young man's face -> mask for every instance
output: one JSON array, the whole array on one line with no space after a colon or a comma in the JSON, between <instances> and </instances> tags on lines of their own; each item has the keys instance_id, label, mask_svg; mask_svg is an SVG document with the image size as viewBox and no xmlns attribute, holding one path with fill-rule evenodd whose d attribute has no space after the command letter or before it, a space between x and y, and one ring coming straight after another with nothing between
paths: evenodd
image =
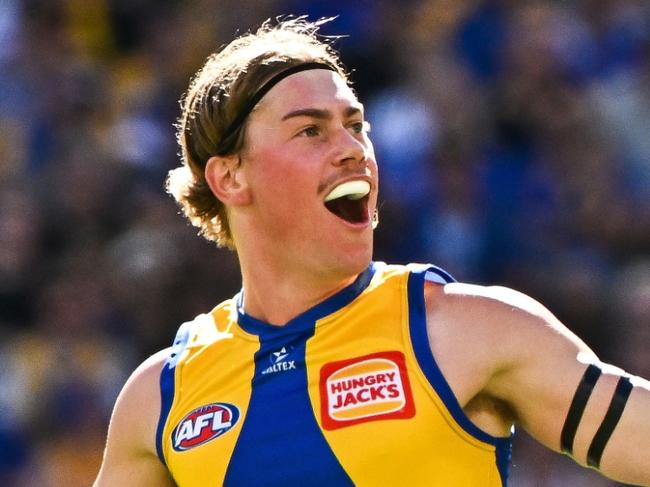
<instances>
[{"instance_id":1,"label":"young man's face","mask_svg":"<svg viewBox=\"0 0 650 487\"><path fill-rule=\"evenodd\" d=\"M252 192L251 211L262 237L276 243L279 256L286 255L296 265L338 268L340 272L358 272L366 267L372 255L372 222L377 202L377 166L372 145L367 134L367 125L363 117L363 107L342 78L332 71L318 69L300 72L283 79L267 93L249 119L246 136L246 146L242 154L242 166Z\"/></svg>"}]
</instances>

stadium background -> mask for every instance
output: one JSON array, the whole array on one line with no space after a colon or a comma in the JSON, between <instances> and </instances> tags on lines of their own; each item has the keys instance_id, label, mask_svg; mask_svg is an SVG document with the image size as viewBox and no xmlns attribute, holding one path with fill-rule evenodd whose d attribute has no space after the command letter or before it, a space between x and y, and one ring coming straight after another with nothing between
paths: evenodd
<instances>
[{"instance_id":1,"label":"stadium background","mask_svg":"<svg viewBox=\"0 0 650 487\"><path fill-rule=\"evenodd\" d=\"M172 124L178 115L178 100L192 74L211 50L266 18L281 14L340 15L324 30L327 34L350 34L337 42L368 112L381 171L381 223L377 232L377 260L430 261L445 267L461 280L512 286L539 298L605 359L650 378L650 3L640 0L496 1L418 0L276 0L164 1L142 0L0 0L0 486L89 486L99 465L111 406L127 374L148 354L171 343L176 326L237 291L239 283L235 257L199 239L161 188L166 172L178 163ZM555 454L547 453L522 434L516 438L512 472L513 486L609 486L613 484Z\"/></svg>"}]
</instances>

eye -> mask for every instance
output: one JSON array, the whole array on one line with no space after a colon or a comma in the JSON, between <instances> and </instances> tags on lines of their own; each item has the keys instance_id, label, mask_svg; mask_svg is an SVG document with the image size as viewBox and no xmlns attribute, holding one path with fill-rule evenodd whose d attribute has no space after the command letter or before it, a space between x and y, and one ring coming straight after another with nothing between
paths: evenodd
<instances>
[{"instance_id":1,"label":"eye","mask_svg":"<svg viewBox=\"0 0 650 487\"><path fill-rule=\"evenodd\" d=\"M350 126L352 130L355 134L359 134L366 133L370 132L370 126L369 122L365 121L355 121L357 122L353 122Z\"/></svg>"},{"instance_id":2,"label":"eye","mask_svg":"<svg viewBox=\"0 0 650 487\"><path fill-rule=\"evenodd\" d=\"M315 125L311 125L304 128L300 131L298 135L309 137L316 137L320 135L321 131L319 127Z\"/></svg>"}]
</instances>

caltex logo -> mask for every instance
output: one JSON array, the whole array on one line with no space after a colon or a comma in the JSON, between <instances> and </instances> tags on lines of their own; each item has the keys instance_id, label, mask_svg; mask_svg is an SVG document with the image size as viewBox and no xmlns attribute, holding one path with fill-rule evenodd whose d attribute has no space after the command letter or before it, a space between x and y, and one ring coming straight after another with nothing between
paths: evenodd
<instances>
[{"instance_id":1,"label":"caltex logo","mask_svg":"<svg viewBox=\"0 0 650 487\"><path fill-rule=\"evenodd\" d=\"M270 365L262 371L262 375L268 375L266 374L281 372L289 370L296 369L295 360L289 360L291 350L288 351L286 347L283 347L279 350L271 353L269 357Z\"/></svg>"}]
</instances>

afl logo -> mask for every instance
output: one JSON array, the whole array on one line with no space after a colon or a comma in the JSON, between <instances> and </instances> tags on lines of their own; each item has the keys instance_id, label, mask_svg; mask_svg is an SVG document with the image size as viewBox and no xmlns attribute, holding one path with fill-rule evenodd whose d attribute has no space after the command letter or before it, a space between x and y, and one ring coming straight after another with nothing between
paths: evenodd
<instances>
[{"instance_id":1,"label":"afl logo","mask_svg":"<svg viewBox=\"0 0 650 487\"><path fill-rule=\"evenodd\" d=\"M195 409L185 416L174 429L172 433L172 442L174 450L179 451L184 451L204 444L228 432L237 422L240 416L239 409L234 405L226 403L212 403Z\"/></svg>"}]
</instances>

